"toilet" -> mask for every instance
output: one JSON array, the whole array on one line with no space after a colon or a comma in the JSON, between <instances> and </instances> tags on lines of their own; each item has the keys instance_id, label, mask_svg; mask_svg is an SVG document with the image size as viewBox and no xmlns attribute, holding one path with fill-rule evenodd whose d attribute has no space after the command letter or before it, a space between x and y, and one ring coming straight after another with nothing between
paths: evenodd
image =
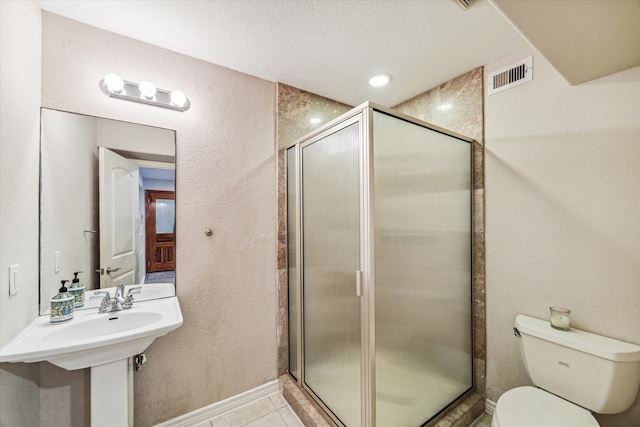
<instances>
[{"instance_id":1,"label":"toilet","mask_svg":"<svg viewBox=\"0 0 640 427\"><path fill-rule=\"evenodd\" d=\"M524 386L508 390L497 401L492 420L492 427L599 427L598 423L590 411L603 414L624 413L635 401L640 383L640 346L572 328L568 332L552 329L548 320L542 320L523 315L517 315L513 332L519 338L521 351L527 372L536 387Z\"/></svg>"}]
</instances>

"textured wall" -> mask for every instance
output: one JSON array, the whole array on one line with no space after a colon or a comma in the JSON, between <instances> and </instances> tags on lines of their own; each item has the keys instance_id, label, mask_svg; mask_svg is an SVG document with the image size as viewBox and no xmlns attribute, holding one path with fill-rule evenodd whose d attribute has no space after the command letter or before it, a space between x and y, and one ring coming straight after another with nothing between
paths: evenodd
<instances>
[{"instance_id":1,"label":"textured wall","mask_svg":"<svg viewBox=\"0 0 640 427\"><path fill-rule=\"evenodd\" d=\"M550 304L572 309L572 326L640 345L640 220L640 67L572 87L537 53L527 50L486 67L486 74L531 55L535 56L533 81L486 98L486 131L487 335L487 396L494 401L507 389L529 383L512 329L515 317L519 312L546 320ZM640 425L640 398L631 409L620 415L596 416L603 427L628 427Z\"/></svg>"},{"instance_id":2,"label":"textured wall","mask_svg":"<svg viewBox=\"0 0 640 427\"><path fill-rule=\"evenodd\" d=\"M40 94L41 17L39 8L35 2L1 1L0 6L0 314L0 347L38 315L38 177ZM29 426L38 425L40 412L39 397L39 364L0 364L0 426ZM19 264L20 290L15 296L9 296L9 265Z\"/></svg>"},{"instance_id":3,"label":"textured wall","mask_svg":"<svg viewBox=\"0 0 640 427\"><path fill-rule=\"evenodd\" d=\"M136 425L147 426L191 411L265 383L276 378L275 319L275 151L274 146L275 84L43 12L42 100L46 107L175 129L177 140L177 289L184 317L184 327L158 340L148 349L149 361L135 377ZM108 98L98 88L98 82L107 72L114 72L129 80L151 79L160 88L184 90L193 107L184 113ZM43 363L49 383L82 384L83 372L49 371L56 368ZM65 414L47 410L41 417L51 425L71 425ZM54 408L47 403L59 398L55 388L43 390L43 409ZM210 227L216 232L213 238L206 237L204 231ZM37 170L37 162L30 166Z\"/></svg>"}]
</instances>

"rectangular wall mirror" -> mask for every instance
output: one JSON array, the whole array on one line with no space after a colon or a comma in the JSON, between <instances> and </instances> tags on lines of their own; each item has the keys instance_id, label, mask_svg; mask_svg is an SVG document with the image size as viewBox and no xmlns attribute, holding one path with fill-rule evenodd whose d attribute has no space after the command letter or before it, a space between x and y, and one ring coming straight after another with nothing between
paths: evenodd
<instances>
[{"instance_id":1,"label":"rectangular wall mirror","mask_svg":"<svg viewBox=\"0 0 640 427\"><path fill-rule=\"evenodd\" d=\"M72 280L75 272L80 271L79 278L86 291L116 286L120 284L175 283L175 131L137 124L43 108L41 113L40 174L40 315L48 314L52 297L56 295L62 280Z\"/></svg>"}]
</instances>

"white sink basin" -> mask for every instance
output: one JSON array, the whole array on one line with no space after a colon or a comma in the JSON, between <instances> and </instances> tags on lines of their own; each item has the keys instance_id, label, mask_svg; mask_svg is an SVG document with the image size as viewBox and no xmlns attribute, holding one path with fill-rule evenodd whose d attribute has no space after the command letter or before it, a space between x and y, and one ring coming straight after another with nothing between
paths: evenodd
<instances>
[{"instance_id":1,"label":"white sink basin","mask_svg":"<svg viewBox=\"0 0 640 427\"><path fill-rule=\"evenodd\" d=\"M98 366L133 356L142 352L158 337L166 334L180 327L184 322L178 300L176 296L161 299L135 302L132 309L100 314L94 309L76 311L73 320L62 324L51 324L48 316L42 316L33 321L27 328L0 350L0 362L33 362L46 361L68 370Z\"/></svg>"},{"instance_id":2,"label":"white sink basin","mask_svg":"<svg viewBox=\"0 0 640 427\"><path fill-rule=\"evenodd\" d=\"M156 312L136 311L132 310L109 313L104 313L108 315L99 315L92 319L88 318L81 322L70 322L68 328L53 329L42 338L43 342L56 343L56 342L73 344L79 340L91 339L97 337L105 337L126 332L133 332L138 329L151 325L163 319L162 314Z\"/></svg>"}]
</instances>

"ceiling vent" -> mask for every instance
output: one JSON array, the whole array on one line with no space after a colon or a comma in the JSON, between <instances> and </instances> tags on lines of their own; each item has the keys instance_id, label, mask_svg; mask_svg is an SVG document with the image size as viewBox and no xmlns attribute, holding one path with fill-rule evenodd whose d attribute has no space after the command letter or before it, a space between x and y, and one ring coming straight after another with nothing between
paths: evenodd
<instances>
[{"instance_id":1,"label":"ceiling vent","mask_svg":"<svg viewBox=\"0 0 640 427\"><path fill-rule=\"evenodd\" d=\"M457 4L461 5L464 9L468 9L469 8L475 4L480 2L482 0L454 0Z\"/></svg>"},{"instance_id":2,"label":"ceiling vent","mask_svg":"<svg viewBox=\"0 0 640 427\"><path fill-rule=\"evenodd\" d=\"M533 79L532 55L516 63L496 71L489 74L487 83L488 91L488 95L492 95L514 87L530 81Z\"/></svg>"}]
</instances>

